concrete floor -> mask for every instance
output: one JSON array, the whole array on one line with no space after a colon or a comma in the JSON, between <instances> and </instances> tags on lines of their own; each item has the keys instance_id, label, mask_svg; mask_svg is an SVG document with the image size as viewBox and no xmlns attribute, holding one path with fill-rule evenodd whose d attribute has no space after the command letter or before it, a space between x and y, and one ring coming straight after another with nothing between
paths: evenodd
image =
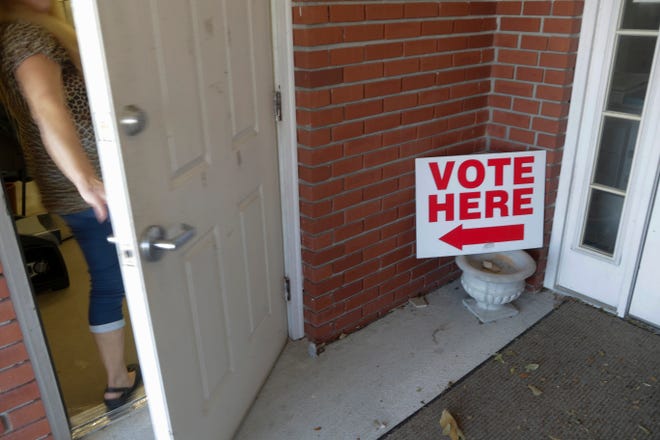
<instances>
[{"instance_id":1,"label":"concrete floor","mask_svg":"<svg viewBox=\"0 0 660 440\"><path fill-rule=\"evenodd\" d=\"M364 329L330 345L317 358L309 357L307 341L291 342L287 345L236 436L236 440L349 439L377 439L442 392L450 382L455 382L484 361L552 310L555 298L551 293L525 294L515 302L521 313L515 317L483 325L460 303L466 295L457 281L427 296L428 307L416 308L409 304ZM153 439L148 412L146 408L87 437L92 440Z\"/></svg>"}]
</instances>

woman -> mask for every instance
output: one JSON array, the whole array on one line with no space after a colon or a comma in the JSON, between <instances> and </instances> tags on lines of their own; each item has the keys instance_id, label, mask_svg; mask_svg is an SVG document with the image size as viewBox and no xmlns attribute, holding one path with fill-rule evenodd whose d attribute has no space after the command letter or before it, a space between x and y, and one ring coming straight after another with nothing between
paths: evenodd
<instances>
[{"instance_id":1,"label":"woman","mask_svg":"<svg viewBox=\"0 0 660 440\"><path fill-rule=\"evenodd\" d=\"M138 366L126 367L124 361L124 322L122 311L124 291L115 248L105 240L111 233L104 187L100 177L100 167L74 30L70 26L50 13L52 9L51 0L0 0L0 98L13 119L30 173L40 189L43 204L49 211L61 215L70 227L86 258L92 282L90 296L89 323L107 374L107 385L103 399L110 410L125 404L141 380Z\"/></svg>"}]
</instances>

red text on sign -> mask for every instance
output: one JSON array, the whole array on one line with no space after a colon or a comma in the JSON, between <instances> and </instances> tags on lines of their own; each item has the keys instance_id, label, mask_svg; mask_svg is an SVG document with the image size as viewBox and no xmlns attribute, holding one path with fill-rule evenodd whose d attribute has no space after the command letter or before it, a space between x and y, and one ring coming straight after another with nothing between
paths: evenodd
<instances>
[{"instance_id":1,"label":"red text on sign","mask_svg":"<svg viewBox=\"0 0 660 440\"><path fill-rule=\"evenodd\" d=\"M533 187L512 189L511 198L508 191L498 190L464 192L457 195L453 193L446 193L443 200L442 195L429 195L428 202L429 222L439 222L439 214L444 213L443 221L468 220L496 217L496 213L501 217L527 215L533 214L532 199Z\"/></svg>"},{"instance_id":2,"label":"red text on sign","mask_svg":"<svg viewBox=\"0 0 660 440\"><path fill-rule=\"evenodd\" d=\"M504 171L506 167L513 167L513 185L534 184L534 179L533 170L534 156L521 156L513 158L513 165L511 157L501 158L492 158L484 163L476 159L469 159L461 162L457 169L456 176L459 183L464 189L473 189L483 185L487 174L487 168L491 168L494 174L494 186L504 186ZM455 161L447 161L442 171L437 162L430 162L429 166L436 188L440 191L446 190L452 177L455 166Z\"/></svg>"},{"instance_id":3,"label":"red text on sign","mask_svg":"<svg viewBox=\"0 0 660 440\"><path fill-rule=\"evenodd\" d=\"M482 161L477 158L458 161L449 160L443 163L443 167L437 162L428 163L435 186L440 193L428 195L428 208L429 222L447 221L530 215L534 212L532 204L533 186L535 179L533 172L534 156L518 156L514 157L494 157ZM447 191L453 181L451 188L462 188L451 192ZM480 191L484 186L488 188Z\"/></svg>"}]
</instances>

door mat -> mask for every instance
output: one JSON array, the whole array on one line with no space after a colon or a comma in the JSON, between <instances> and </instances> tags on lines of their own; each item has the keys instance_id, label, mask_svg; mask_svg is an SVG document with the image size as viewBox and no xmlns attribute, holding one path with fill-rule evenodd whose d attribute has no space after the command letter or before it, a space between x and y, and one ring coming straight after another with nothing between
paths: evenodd
<instances>
[{"instance_id":1,"label":"door mat","mask_svg":"<svg viewBox=\"0 0 660 440\"><path fill-rule=\"evenodd\" d=\"M660 334L574 300L568 300L542 320L495 355L384 436L388 440L449 439L442 432L439 422L443 410L448 410L454 417L467 440L520 440L660 439Z\"/></svg>"}]
</instances>

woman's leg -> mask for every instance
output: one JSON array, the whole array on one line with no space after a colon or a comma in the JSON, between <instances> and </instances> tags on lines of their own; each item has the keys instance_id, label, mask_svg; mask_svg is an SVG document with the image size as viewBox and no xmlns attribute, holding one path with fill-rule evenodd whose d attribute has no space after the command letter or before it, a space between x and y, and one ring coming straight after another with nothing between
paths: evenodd
<instances>
[{"instance_id":1,"label":"woman's leg","mask_svg":"<svg viewBox=\"0 0 660 440\"><path fill-rule=\"evenodd\" d=\"M102 362L106 370L108 387L119 388L132 386L135 380L135 372L127 372L124 356L124 322L122 309L124 290L119 264L114 245L107 242L107 237L113 233L109 221L99 224L94 215L93 210L89 209L83 212L62 216L70 227L86 259L91 279L89 314L90 329L96 342ZM120 393L105 393L104 398L109 399L119 397Z\"/></svg>"},{"instance_id":2,"label":"woman's leg","mask_svg":"<svg viewBox=\"0 0 660 440\"><path fill-rule=\"evenodd\" d=\"M102 333L93 333L102 361L106 370L108 387L119 388L131 387L134 383L135 379L135 372L127 372L124 356L124 327L115 330ZM113 399L119 397L120 393L111 393L105 392L104 399Z\"/></svg>"}]
</instances>

